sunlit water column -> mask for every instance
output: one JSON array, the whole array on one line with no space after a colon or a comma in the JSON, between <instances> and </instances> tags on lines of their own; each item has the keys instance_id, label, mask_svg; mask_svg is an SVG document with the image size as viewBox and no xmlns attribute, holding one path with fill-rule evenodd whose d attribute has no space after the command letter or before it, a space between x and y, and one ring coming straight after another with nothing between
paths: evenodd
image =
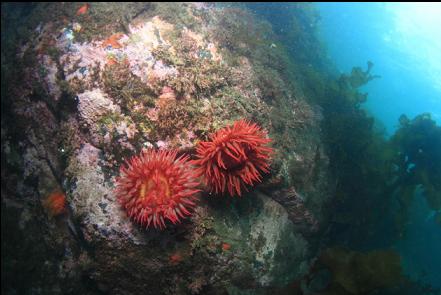
<instances>
[{"instance_id":1,"label":"sunlit water column","mask_svg":"<svg viewBox=\"0 0 441 295\"><path fill-rule=\"evenodd\" d=\"M321 16L321 33L327 47L330 59L334 61L339 71L349 73L353 66L365 66L368 59L375 64L371 74L381 75L382 79L375 79L361 89L369 93L368 100L365 106L373 116L380 120L390 136L397 129L399 116L404 113L411 119L422 112L430 112L439 126L441 122L441 3L318 3ZM402 256L404 270L411 278L436 287L441 287L441 228L435 223L436 212L429 209L424 198L417 192L413 202L406 236L393 245Z\"/></svg>"},{"instance_id":2,"label":"sunlit water column","mask_svg":"<svg viewBox=\"0 0 441 295\"><path fill-rule=\"evenodd\" d=\"M439 29L441 25L441 3L426 4L422 3L319 3L318 7L322 17L320 29L330 57L335 62L339 71L349 73L353 66L365 66L368 59L375 64L372 73L382 75L382 79L375 79L361 89L369 93L368 102L364 105L370 112L384 124L389 134L393 133L397 126L399 116L404 113L411 118L423 112L430 112L437 123L441 124L441 39Z\"/></svg>"}]
</instances>

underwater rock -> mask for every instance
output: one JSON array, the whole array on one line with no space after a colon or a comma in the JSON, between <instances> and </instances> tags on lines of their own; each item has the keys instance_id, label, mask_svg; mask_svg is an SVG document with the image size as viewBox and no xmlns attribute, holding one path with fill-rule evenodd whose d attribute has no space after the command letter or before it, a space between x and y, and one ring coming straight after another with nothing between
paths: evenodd
<instances>
[{"instance_id":1,"label":"underwater rock","mask_svg":"<svg viewBox=\"0 0 441 295\"><path fill-rule=\"evenodd\" d=\"M303 234L309 234L313 233L317 231L319 226L317 220L314 216L306 207L304 203L304 197L297 193L294 187L291 188L274 192L271 196L274 200L281 204L287 211L289 218L293 223L296 228Z\"/></svg>"},{"instance_id":2,"label":"underwater rock","mask_svg":"<svg viewBox=\"0 0 441 295\"><path fill-rule=\"evenodd\" d=\"M262 286L273 285L283 286L289 282L299 278L307 272L309 264L308 247L308 243L303 236L295 231L286 211L282 206L280 206L270 198L262 195L258 196L262 202L262 210L255 220L251 220L250 224L252 224L249 241L256 261L254 269L256 279Z\"/></svg>"},{"instance_id":3,"label":"underwater rock","mask_svg":"<svg viewBox=\"0 0 441 295\"><path fill-rule=\"evenodd\" d=\"M70 184L71 189L68 196L74 216L81 219L83 235L87 241L92 242L99 239L118 240L122 237L132 239L135 244L141 243L142 239L136 236L136 232L132 232L133 225L127 217L119 205L113 192L113 187L106 183L104 175L99 165L101 151L86 142L71 160L66 170L68 174L74 177Z\"/></svg>"},{"instance_id":4,"label":"underwater rock","mask_svg":"<svg viewBox=\"0 0 441 295\"><path fill-rule=\"evenodd\" d=\"M48 4L54 13L49 27L41 19L47 9L39 6L30 12L30 20L38 19L37 39L27 37L17 58L24 67L17 70L18 76L25 72L24 87L17 78L11 81L14 91L5 96L8 120L2 119L2 180L6 179L7 197L2 197L2 214L5 207L7 224L17 231L9 239L23 247L15 255L9 244L6 260L11 274L25 273L6 288L8 294L21 293L24 282L30 293L64 293L64 283L68 293L80 285L83 294L243 294L283 287L306 274L319 246L309 237L317 233L316 227L325 221L324 209L330 189L327 158L320 139L319 112L309 105L294 81L285 76L281 46L269 48L275 37L248 12L199 4L152 4L147 7L117 4L93 4L85 14L74 16L79 7L70 3ZM141 227L130 220L115 196L115 178L121 165L144 148L177 149L178 154L186 153L194 158L197 144L208 139L210 135L239 119L246 119L263 127L274 144L274 164L260 186L253 187L239 199L215 198L205 191L193 216L163 231ZM55 218L47 218L42 200L57 188L65 193L65 210ZM115 10L130 9L130 18L116 18L112 24L100 22L114 16ZM34 256L30 269L15 261ZM38 239L37 248L31 251L32 239ZM33 268L45 275L36 279ZM4 133L12 137L4 142ZM17 122L17 128L9 122Z\"/></svg>"},{"instance_id":5,"label":"underwater rock","mask_svg":"<svg viewBox=\"0 0 441 295\"><path fill-rule=\"evenodd\" d=\"M116 105L109 99L107 95L97 88L90 91L88 91L78 94L77 98L78 100L78 110L80 118L80 122L83 122L83 127L87 128L92 136L91 139L95 145L99 145L99 139L100 134L99 123L100 119L102 119L104 115L113 114L120 114L120 107Z\"/></svg>"},{"instance_id":6,"label":"underwater rock","mask_svg":"<svg viewBox=\"0 0 441 295\"><path fill-rule=\"evenodd\" d=\"M57 64L53 61L51 57L47 55L43 55L42 58L42 66L47 70L47 74L44 78L46 85L48 93L51 96L56 100L54 101L58 101L62 93L60 88L58 84L57 83L57 77L58 71Z\"/></svg>"},{"instance_id":7,"label":"underwater rock","mask_svg":"<svg viewBox=\"0 0 441 295\"><path fill-rule=\"evenodd\" d=\"M301 234L297 233L284 208L268 196L261 193L254 193L252 199L241 198L243 199L230 198L219 204L207 208L204 214L211 216L202 223L209 227L201 234L194 236L193 246L197 255L208 255L206 251L212 251L219 254L208 259L216 257L214 269L221 282L232 281L226 285L232 293L236 292L240 293L264 287L281 287L294 280L300 278L307 272L312 258L308 242Z\"/></svg>"}]
</instances>

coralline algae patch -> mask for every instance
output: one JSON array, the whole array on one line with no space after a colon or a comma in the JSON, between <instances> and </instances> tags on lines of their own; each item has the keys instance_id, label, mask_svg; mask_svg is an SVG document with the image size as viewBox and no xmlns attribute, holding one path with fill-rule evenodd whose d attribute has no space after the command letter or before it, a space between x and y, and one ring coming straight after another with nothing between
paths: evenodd
<instances>
[{"instance_id":1,"label":"coralline algae patch","mask_svg":"<svg viewBox=\"0 0 441 295\"><path fill-rule=\"evenodd\" d=\"M127 57L130 68L133 74L139 77L141 81L146 82L156 76L158 79L163 80L168 76L177 75L178 73L174 68L165 66L161 61L155 61L151 51L159 46L172 46L169 42L165 41L161 35L161 31L165 33L169 32L174 29L172 25L164 22L158 17L154 17L152 21L135 26L130 25L129 27L131 34L122 39L122 42L126 41L127 45L124 51Z\"/></svg>"},{"instance_id":2,"label":"coralline algae patch","mask_svg":"<svg viewBox=\"0 0 441 295\"><path fill-rule=\"evenodd\" d=\"M167 57L173 57L177 55L176 41L173 43L167 39L177 28L155 16L150 21L144 22L138 21L128 25L128 33L113 33L105 39L81 43L75 42L75 34L82 34L66 27L58 37L56 46L62 53L59 60L64 76L70 87L77 95L79 103L78 107L82 118L91 127L92 123L97 123L99 118L94 117L112 116L112 109L102 111L102 100L87 99L87 108L98 111L93 113L94 118L89 118L84 107L86 96L92 92L102 91L101 97L107 97L111 101L122 106L121 96L130 101L131 107L127 104L126 111L118 111L113 117L125 117L127 126L131 126L132 133L144 133L148 138L155 137L150 143L158 141L158 145L187 149L193 147L197 138L194 131L196 124L203 129L208 125L201 118L205 117L209 119L211 112L211 103L186 95L184 99L176 92L175 85L181 74L174 64L155 56L155 50L161 47L161 52L167 52ZM218 52L214 43L204 39L203 35L195 33L185 27L180 31L183 38L195 45L195 51L191 53L192 59L199 59L203 62L214 62L219 63L222 59ZM143 96L150 97L155 101L153 105L149 105L130 94L125 94L129 91L137 91L128 79L138 79L138 84L142 86ZM47 79L51 81L55 74L50 70ZM114 89L118 94L117 98L114 93L108 93L109 87ZM53 89L54 96L59 97L59 89ZM93 134L97 134L99 127L93 127ZM200 57L199 51L208 53ZM100 141L109 143L109 133L106 140ZM120 86L126 82L125 89ZM54 85L53 81L48 84L49 86ZM43 58L44 62L51 58ZM113 79L108 83L109 76ZM195 83L189 79L189 83ZM116 126L121 122L115 122ZM187 86L192 88L196 86Z\"/></svg>"},{"instance_id":3,"label":"coralline algae patch","mask_svg":"<svg viewBox=\"0 0 441 295\"><path fill-rule=\"evenodd\" d=\"M67 82L76 78L82 82L86 87L96 82L96 75L92 75L96 70L103 71L106 65L112 65L116 63L125 62L129 65L131 72L145 82L154 76L162 80L171 75L177 75L178 73L174 68L165 66L162 61L155 60L151 52L160 45L171 47L170 43L165 41L160 32L167 32L173 29L173 26L164 22L155 16L151 21L137 25L138 26L129 25L129 34L117 33L110 35L107 39L94 41L82 44L74 42L74 32L71 30L64 30L61 36L58 40L57 47L65 52L60 59Z\"/></svg>"}]
</instances>

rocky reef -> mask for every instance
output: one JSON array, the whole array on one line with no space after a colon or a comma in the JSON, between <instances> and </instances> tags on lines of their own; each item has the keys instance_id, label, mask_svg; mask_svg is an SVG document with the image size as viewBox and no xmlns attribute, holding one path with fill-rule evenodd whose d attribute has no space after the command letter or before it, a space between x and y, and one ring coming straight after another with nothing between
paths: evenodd
<instances>
[{"instance_id":1,"label":"rocky reef","mask_svg":"<svg viewBox=\"0 0 441 295\"><path fill-rule=\"evenodd\" d=\"M368 61L366 70L355 66L350 74L337 73L328 62L316 34L319 17L311 4L293 3L286 7L278 4L144 3L62 3L2 4L1 87L1 174L2 294L368 294L437 294L435 290L402 276L402 259L390 245L406 235L410 208L417 192L435 214L428 216L440 224L441 130L427 113L412 119L402 116L396 133L389 140L382 134L375 121L362 107L368 96L358 88L379 76L372 73L373 63ZM141 204L157 184L165 181L164 196L189 197L191 214L181 214L182 206L174 211L161 211L168 221L152 221L157 228L149 225L149 214ZM162 170L150 180L136 179L145 163L139 156L147 150L156 151L148 154L185 157L185 161L169 160L164 167L157 161L151 173ZM185 189L195 190L179 194L168 182L172 178L167 171L179 172L185 163L188 173L182 176ZM134 156L138 158L130 185L121 177ZM141 203L122 202L119 194L139 195ZM236 173L232 176L220 174L218 169L228 167ZM203 181L204 171L211 171L213 181ZM137 212L127 212L132 208L142 208ZM132 216L143 216L142 223Z\"/></svg>"},{"instance_id":2,"label":"rocky reef","mask_svg":"<svg viewBox=\"0 0 441 295\"><path fill-rule=\"evenodd\" d=\"M328 217L327 207L336 184L330 177L328 156L321 138L321 108L309 100L304 85L286 73L293 72L286 48L279 42L270 25L243 8L209 4L143 3L130 4L92 3L87 6L64 2L33 4L29 6L2 5L2 117L1 121L2 185L2 293L7 294L251 294L268 294L298 287L321 249L318 237L325 231ZM197 143L208 139L209 135L239 119L246 119L267 129L274 153L270 169L261 183L239 198L210 195L206 189L199 194L200 203L190 218L165 230L145 229L131 221L114 196L115 180L124 161L146 148L175 149L194 157ZM53 210L54 202L47 198L55 191L64 193L66 210ZM24 25L11 26L25 17Z\"/></svg>"}]
</instances>

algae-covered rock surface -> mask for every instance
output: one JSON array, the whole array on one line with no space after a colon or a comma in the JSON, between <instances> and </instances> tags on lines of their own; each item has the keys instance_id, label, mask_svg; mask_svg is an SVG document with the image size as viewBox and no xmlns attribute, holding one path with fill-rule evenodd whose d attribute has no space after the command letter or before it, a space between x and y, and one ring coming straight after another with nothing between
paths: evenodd
<instances>
[{"instance_id":1,"label":"algae-covered rock surface","mask_svg":"<svg viewBox=\"0 0 441 295\"><path fill-rule=\"evenodd\" d=\"M284 46L268 24L243 7L197 3L62 3L2 4L2 116L1 120L2 156L2 294L267 294L295 290L318 255L320 235L326 230L328 216L327 207L335 185L328 172L329 160L321 138L321 108L308 101L308 92L296 77L296 71ZM177 224L168 223L166 229L147 228L130 219L118 200L115 190L120 169L128 159L146 149L164 150L173 149L194 159L198 145L219 130L241 119L257 124L271 140L271 164L268 172L241 196L217 195L201 184L197 205L190 215Z\"/></svg>"}]
</instances>

